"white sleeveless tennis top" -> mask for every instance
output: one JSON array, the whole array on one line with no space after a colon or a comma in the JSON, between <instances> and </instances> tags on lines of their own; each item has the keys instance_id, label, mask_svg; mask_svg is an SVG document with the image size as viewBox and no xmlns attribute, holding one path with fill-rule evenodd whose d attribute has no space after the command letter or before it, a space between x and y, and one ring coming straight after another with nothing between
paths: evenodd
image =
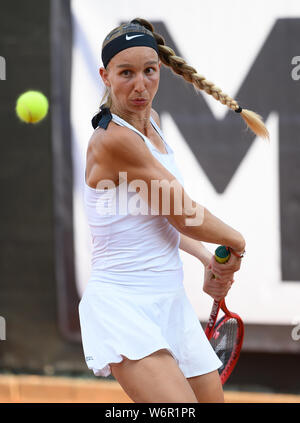
<instances>
[{"instance_id":1,"label":"white sleeveless tennis top","mask_svg":"<svg viewBox=\"0 0 300 423\"><path fill-rule=\"evenodd\" d=\"M89 187L85 182L84 201L88 221L92 237L92 260L91 279L101 277L101 281L110 281L108 275L113 273L114 280L118 279L122 284L122 274L133 273L138 276L156 275L152 272L165 272L182 270L182 263L179 253L180 234L175 227L171 225L165 216L151 214L151 210L147 204L148 213L134 215L131 211L133 207L128 207L128 204L142 204L132 200L138 196L134 188L134 192L128 192L128 186L126 179L121 184L108 190ZM113 113L113 122L119 125L127 127L140 135L155 158L173 174L183 186L183 178L175 163L174 152L167 143L161 130L151 116L151 123L164 142L168 154L159 152L147 137L127 122ZM115 273L120 274L119 278Z\"/></svg>"}]
</instances>

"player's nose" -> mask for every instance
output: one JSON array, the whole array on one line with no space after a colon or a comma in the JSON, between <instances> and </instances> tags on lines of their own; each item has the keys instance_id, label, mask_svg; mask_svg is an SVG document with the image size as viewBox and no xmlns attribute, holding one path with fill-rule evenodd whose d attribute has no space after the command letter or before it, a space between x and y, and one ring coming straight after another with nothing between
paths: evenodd
<instances>
[{"instance_id":1,"label":"player's nose","mask_svg":"<svg viewBox=\"0 0 300 423\"><path fill-rule=\"evenodd\" d=\"M142 73L138 73L135 79L135 85L134 87L136 92L143 93L141 92L145 91L146 86L145 85L145 78L143 74Z\"/></svg>"}]
</instances>

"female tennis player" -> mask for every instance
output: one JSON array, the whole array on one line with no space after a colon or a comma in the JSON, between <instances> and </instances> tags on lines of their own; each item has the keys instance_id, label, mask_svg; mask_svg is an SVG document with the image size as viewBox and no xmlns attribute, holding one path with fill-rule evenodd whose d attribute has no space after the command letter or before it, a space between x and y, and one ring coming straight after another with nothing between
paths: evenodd
<instances>
[{"instance_id":1,"label":"female tennis player","mask_svg":"<svg viewBox=\"0 0 300 423\"><path fill-rule=\"evenodd\" d=\"M203 290L218 301L226 295L241 264L240 258L245 248L245 240L240 233L216 217L205 208L191 199L184 190L182 177L176 165L172 148L162 132L158 115L152 108L152 102L158 89L161 62L197 88L203 90L243 116L249 127L262 137L268 133L259 116L253 112L241 109L236 102L200 75L170 48L166 46L163 39L146 20L138 18L111 31L104 40L102 48L103 67L98 70L107 89L99 111L92 120L94 131L88 145L85 180L85 206L93 242L91 275L79 305L82 340L86 363L96 376L114 376L133 402L224 402L223 392L218 372L221 363L206 337L195 312L186 295L183 283L183 268L179 253L179 248L198 258L205 266ZM233 253L228 263L219 265L201 241L229 246ZM177 212L174 204L181 206L181 213ZM212 280L212 272L218 277ZM156 192L152 187L160 186ZM166 210L169 199L170 209Z\"/></svg>"}]
</instances>

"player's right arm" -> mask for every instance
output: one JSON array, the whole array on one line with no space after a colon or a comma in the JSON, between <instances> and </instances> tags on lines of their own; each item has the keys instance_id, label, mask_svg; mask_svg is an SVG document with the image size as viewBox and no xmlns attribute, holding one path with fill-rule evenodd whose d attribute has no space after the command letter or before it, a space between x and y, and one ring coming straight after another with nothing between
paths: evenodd
<instances>
[{"instance_id":1,"label":"player's right arm","mask_svg":"<svg viewBox=\"0 0 300 423\"><path fill-rule=\"evenodd\" d=\"M140 189L139 194L148 204L151 209L156 211L160 215L164 215L173 226L180 232L196 240L228 246L235 250L240 252L244 250L245 242L241 234L208 211L208 209L191 199L175 176L166 169L151 153L140 136L127 128L121 127L112 127L102 138L102 144L105 149L106 164L114 175L116 181L120 172L126 172L127 184L139 180L144 181L146 189ZM171 204L169 210L162 206L167 204ZM158 188L151 191L151 183ZM154 195L156 191L160 194L158 196ZM177 208L173 206L177 203Z\"/></svg>"}]
</instances>

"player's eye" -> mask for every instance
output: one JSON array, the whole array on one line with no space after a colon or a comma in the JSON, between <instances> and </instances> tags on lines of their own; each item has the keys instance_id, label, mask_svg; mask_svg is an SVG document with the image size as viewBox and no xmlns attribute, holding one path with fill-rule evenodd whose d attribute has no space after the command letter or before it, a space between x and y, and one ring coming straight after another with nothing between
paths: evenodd
<instances>
[{"instance_id":1,"label":"player's eye","mask_svg":"<svg viewBox=\"0 0 300 423\"><path fill-rule=\"evenodd\" d=\"M122 75L126 77L130 76L131 72L130 70L124 70L121 72L121 76Z\"/></svg>"},{"instance_id":2,"label":"player's eye","mask_svg":"<svg viewBox=\"0 0 300 423\"><path fill-rule=\"evenodd\" d=\"M145 69L145 73L147 74L150 74L154 73L156 69L153 67L149 67Z\"/></svg>"}]
</instances>

